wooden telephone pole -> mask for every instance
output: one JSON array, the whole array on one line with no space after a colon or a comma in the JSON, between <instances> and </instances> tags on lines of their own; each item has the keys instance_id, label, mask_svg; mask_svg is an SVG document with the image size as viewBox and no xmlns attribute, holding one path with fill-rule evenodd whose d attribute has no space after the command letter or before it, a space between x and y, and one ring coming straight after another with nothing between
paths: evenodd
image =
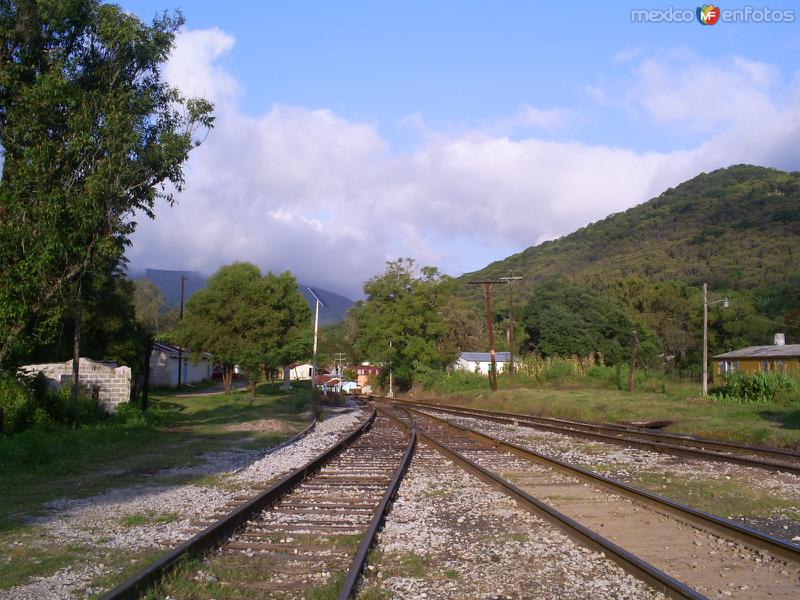
<instances>
[{"instance_id":1,"label":"wooden telephone pole","mask_svg":"<svg viewBox=\"0 0 800 600\"><path fill-rule=\"evenodd\" d=\"M493 284L507 283L500 280L493 280L491 281L475 281L467 282L471 285L482 285L483 287L486 305L488 335L490 358L490 370L489 374L490 386L492 391L497 391L498 387L497 380L497 371L495 353L495 345L493 321L491 293Z\"/></svg>"},{"instance_id":2,"label":"wooden telephone pole","mask_svg":"<svg viewBox=\"0 0 800 600\"><path fill-rule=\"evenodd\" d=\"M513 283L523 278L520 276L508 276L499 278L499 280L505 282L508 286L509 323L507 344L509 352L509 372L514 373L514 352L515 348L514 341L514 331L513 302Z\"/></svg>"},{"instance_id":3,"label":"wooden telephone pole","mask_svg":"<svg viewBox=\"0 0 800 600\"><path fill-rule=\"evenodd\" d=\"M631 356L630 360L629 383L628 388L629 392L633 392L635 385L635 373L637 349L638 345L638 341L637 332L634 330L631 337Z\"/></svg>"}]
</instances>

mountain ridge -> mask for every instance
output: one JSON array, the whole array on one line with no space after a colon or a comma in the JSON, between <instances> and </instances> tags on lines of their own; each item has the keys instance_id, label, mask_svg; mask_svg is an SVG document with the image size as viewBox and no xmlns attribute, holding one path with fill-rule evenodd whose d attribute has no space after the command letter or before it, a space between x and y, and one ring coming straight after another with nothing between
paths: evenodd
<instances>
[{"instance_id":1,"label":"mountain ridge","mask_svg":"<svg viewBox=\"0 0 800 600\"><path fill-rule=\"evenodd\" d=\"M151 280L159 289L171 307L178 307L180 300L180 276L184 275L186 279L184 285L184 302L197 291L205 287L207 278L198 272L194 271L168 270L147 268L143 278ZM319 291L328 308L320 308L319 322L320 326L337 322L345 318L347 309L355 302L344 296L319 287L298 283L299 289L310 306L313 316L315 308L315 300L309 291L309 287Z\"/></svg>"},{"instance_id":2,"label":"mountain ridge","mask_svg":"<svg viewBox=\"0 0 800 600\"><path fill-rule=\"evenodd\" d=\"M707 281L711 287L724 289L751 290L798 279L798 268L786 266L800 254L796 247L800 229L800 173L747 165L737 165L696 176L641 204L588 225L560 238L531 247L473 272L462 275L459 279L494 278L511 274L528 276L521 286L523 290L532 288L536 282L555 276L587 276L625 277L635 275L658 281L679 280L694 286Z\"/></svg>"}]
</instances>

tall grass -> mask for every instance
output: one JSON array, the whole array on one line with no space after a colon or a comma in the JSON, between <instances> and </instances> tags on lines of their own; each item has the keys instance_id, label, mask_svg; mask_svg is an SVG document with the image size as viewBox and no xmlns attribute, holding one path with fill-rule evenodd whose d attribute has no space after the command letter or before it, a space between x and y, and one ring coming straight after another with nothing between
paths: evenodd
<instances>
[{"instance_id":1,"label":"tall grass","mask_svg":"<svg viewBox=\"0 0 800 600\"><path fill-rule=\"evenodd\" d=\"M543 357L533 354L522 357L515 361L515 373L499 373L499 382L506 387L532 387L590 382L595 386L614 388L622 390L628 388L628 369L620 365L608 366L604 364L602 356L594 355L586 357ZM487 377L474 373L463 371L446 372L428 368L418 369L414 384L423 390L441 393L455 393L481 389L488 387ZM635 386L646 391L666 393L666 379L662 373L638 369L635 373Z\"/></svg>"},{"instance_id":2,"label":"tall grass","mask_svg":"<svg viewBox=\"0 0 800 600\"><path fill-rule=\"evenodd\" d=\"M779 373L764 373L758 372L753 374L743 373L735 373L728 376L725 380L724 386L714 391L710 396L715 400L722 402L760 403L767 403L775 401L780 395L787 395L797 391L800 386L796 380Z\"/></svg>"}]
</instances>

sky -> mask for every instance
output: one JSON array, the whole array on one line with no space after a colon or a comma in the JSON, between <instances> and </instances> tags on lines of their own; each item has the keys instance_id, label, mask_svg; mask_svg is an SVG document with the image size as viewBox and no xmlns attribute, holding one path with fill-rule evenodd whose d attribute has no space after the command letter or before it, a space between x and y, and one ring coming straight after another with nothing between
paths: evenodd
<instances>
[{"instance_id":1,"label":"sky","mask_svg":"<svg viewBox=\"0 0 800 600\"><path fill-rule=\"evenodd\" d=\"M292 271L300 280L358 299L364 280L381 272L386 261L405 256L457 276L641 203L704 171L744 162L794 171L800 169L800 11L791 3L724 4L723 10L792 10L793 22L697 22L633 22L632 9L695 11L698 5L675 2L462 2L198 1L169 5L170 0L119 0L125 9L148 21L160 11L179 8L187 20L162 75L189 96L203 96L215 102L216 126L185 165L186 187L175 206L158 205L155 221L141 217L128 255L133 273L149 268L192 269L210 275L221 265L244 259L272 272Z\"/></svg>"}]
</instances>

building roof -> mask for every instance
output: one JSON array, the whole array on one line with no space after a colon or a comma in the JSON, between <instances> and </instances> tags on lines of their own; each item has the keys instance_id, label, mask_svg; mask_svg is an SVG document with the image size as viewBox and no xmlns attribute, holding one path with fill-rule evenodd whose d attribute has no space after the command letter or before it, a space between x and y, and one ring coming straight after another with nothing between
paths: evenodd
<instances>
[{"instance_id":1,"label":"building roof","mask_svg":"<svg viewBox=\"0 0 800 600\"><path fill-rule=\"evenodd\" d=\"M182 358L190 359L191 349L185 347L179 348L178 346L164 342L154 341L153 344L153 351L162 352L173 358L179 358L179 349L182 353ZM212 355L209 353L202 353L203 359L209 360Z\"/></svg>"},{"instance_id":2,"label":"building roof","mask_svg":"<svg viewBox=\"0 0 800 600\"><path fill-rule=\"evenodd\" d=\"M334 385L339 383L342 379L338 376L329 374L316 375L314 383L316 385L330 384Z\"/></svg>"},{"instance_id":3,"label":"building roof","mask_svg":"<svg viewBox=\"0 0 800 600\"><path fill-rule=\"evenodd\" d=\"M459 357L461 359L472 362L491 362L491 356L489 352L462 352ZM511 357L510 352L495 352L495 362L509 362Z\"/></svg>"},{"instance_id":4,"label":"building roof","mask_svg":"<svg viewBox=\"0 0 800 600\"><path fill-rule=\"evenodd\" d=\"M750 358L757 359L780 358L800 358L800 344L788 344L784 345L752 346L732 351L714 356L713 358L722 360L731 359Z\"/></svg>"}]
</instances>

